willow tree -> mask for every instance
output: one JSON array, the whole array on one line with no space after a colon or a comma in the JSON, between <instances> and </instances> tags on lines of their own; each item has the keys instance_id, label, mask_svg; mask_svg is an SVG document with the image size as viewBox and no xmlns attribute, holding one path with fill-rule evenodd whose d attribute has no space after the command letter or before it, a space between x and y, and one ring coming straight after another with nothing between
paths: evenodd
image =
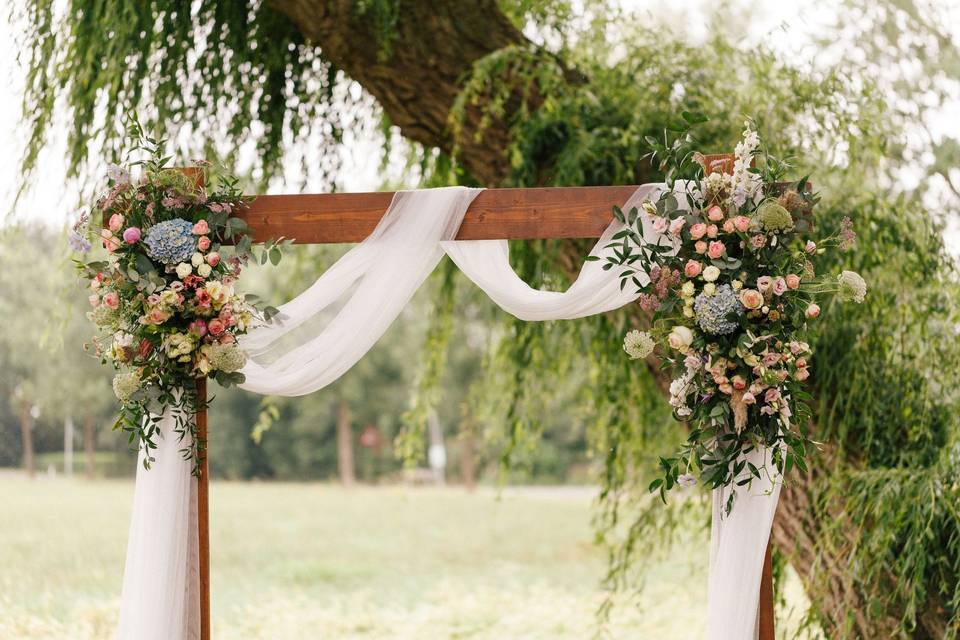
<instances>
[{"instance_id":1,"label":"willow tree","mask_svg":"<svg viewBox=\"0 0 960 640\"><path fill-rule=\"evenodd\" d=\"M826 309L817 342L817 372L813 381L819 412L813 433L825 443L808 474L792 483L784 493L773 533L780 559L798 570L813 604L809 616L831 638L956 638L960 622L960 514L957 400L956 278L941 241L942 213L956 209L944 153L921 135L924 110L938 106L944 81L960 76L957 51L935 17L907 1L888 7L864 3L844 8L836 29L820 35L819 47L857 49L862 55L831 66L800 64L763 47L739 48L728 25L749 22L750 12L722 6L705 42L692 43L646 16L641 20L594 0L577 16L566 0L309 0L185 1L68 0L61 19L50 0L26 0L22 53L29 76L24 110L31 136L24 169L29 176L62 104L70 122L69 164L76 173L118 152L121 115L130 110L195 147L216 139L228 150L254 144L258 152L254 175L265 180L306 147L319 149L324 160L306 169L335 181L337 149L346 129L378 126L401 135L426 184L464 183L491 186L628 184L659 178L645 158L647 136L658 136L684 110L706 113L711 119L697 135L705 152L732 148L746 115L757 117L776 154L793 158L798 176L811 172L824 195L817 223L830 230L844 214L856 220L860 249L842 266L862 272L873 285L868 303L854 310ZM664 378L652 363L645 369L626 363L619 346L624 329L647 321L640 309L632 309L575 323L525 324L502 318L506 338L492 359L477 398L494 397L508 455L536 440L545 374L573 370L590 381L582 401L592 409L591 443L605 463L599 531L611 545L610 584L625 583L638 554L674 531L677 509L652 506L643 487L657 450L678 445L684 435L664 417ZM542 242L518 246L517 265L527 277L563 282L585 249L577 242ZM932 201L926 190L896 190L894 177L907 166L943 187ZM371 110L375 123L356 115ZM444 340L429 341L440 352Z\"/></svg>"}]
</instances>

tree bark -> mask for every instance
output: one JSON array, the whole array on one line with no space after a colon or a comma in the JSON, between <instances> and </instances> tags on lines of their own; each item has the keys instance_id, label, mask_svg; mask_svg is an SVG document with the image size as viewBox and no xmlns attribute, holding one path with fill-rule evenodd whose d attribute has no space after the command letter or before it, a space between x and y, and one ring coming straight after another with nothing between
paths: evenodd
<instances>
[{"instance_id":1,"label":"tree bark","mask_svg":"<svg viewBox=\"0 0 960 640\"><path fill-rule=\"evenodd\" d=\"M84 418L84 469L85 477L89 480L93 479L95 471L95 437L94 420L92 415L86 415Z\"/></svg>"},{"instance_id":2,"label":"tree bark","mask_svg":"<svg viewBox=\"0 0 960 640\"><path fill-rule=\"evenodd\" d=\"M433 0L429 2L404 2L390 39L383 43L374 22L359 13L356 0L268 0L266 5L288 16L307 40L320 46L324 56L360 84L373 96L406 138L450 152L454 144L448 125L449 112L461 88L461 79L477 60L508 46L528 44L526 38L499 9L495 0ZM483 184L496 185L506 177L509 167L505 151L509 140L505 122L492 121L479 141L474 135L480 125L480 114L475 110L468 110L458 155L459 161Z\"/></svg>"},{"instance_id":3,"label":"tree bark","mask_svg":"<svg viewBox=\"0 0 960 640\"><path fill-rule=\"evenodd\" d=\"M353 444L349 408L346 402L342 400L338 403L336 426L338 461L338 471L341 484L346 487L353 487L356 479L354 465Z\"/></svg>"},{"instance_id":4,"label":"tree bark","mask_svg":"<svg viewBox=\"0 0 960 640\"><path fill-rule=\"evenodd\" d=\"M23 467L28 477L32 479L35 475L35 464L33 440L33 419L31 415L31 404L23 399L20 404L20 421L22 441L22 455Z\"/></svg>"},{"instance_id":5,"label":"tree bark","mask_svg":"<svg viewBox=\"0 0 960 640\"><path fill-rule=\"evenodd\" d=\"M477 60L507 46L533 46L499 9L495 0L403 2L390 42L378 42L378 33L370 21L357 14L354 0L267 0L268 6L288 16L309 42L319 45L325 56L366 89L406 138L450 153L455 145L448 127L448 113L461 89L462 81ZM790 483L783 492L772 536L776 547L787 555L806 585L827 584L827 595L815 603L823 615L827 637L889 638L888 621L878 620L863 610L863 596L852 582L841 549L824 549L818 512L812 506L816 480L810 475ZM488 188L501 184L510 172L507 156L511 102L502 120L492 123L480 139L475 139L480 112L468 111L457 159L470 174ZM559 263L581 264L584 246L569 242L558 257ZM671 381L651 358L645 363L661 389L666 393ZM648 317L638 308L631 311L636 326L645 326ZM930 637L936 637L937 615L923 623ZM854 611L855 629L843 629L846 611Z\"/></svg>"}]
</instances>

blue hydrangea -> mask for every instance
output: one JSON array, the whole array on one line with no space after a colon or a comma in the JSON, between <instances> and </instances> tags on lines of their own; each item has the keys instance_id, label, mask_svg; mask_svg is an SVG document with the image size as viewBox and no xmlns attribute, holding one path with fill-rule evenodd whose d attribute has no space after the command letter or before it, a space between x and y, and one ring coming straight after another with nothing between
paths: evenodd
<instances>
[{"instance_id":1,"label":"blue hydrangea","mask_svg":"<svg viewBox=\"0 0 960 640\"><path fill-rule=\"evenodd\" d=\"M729 334L737 329L739 325L731 316L741 316L744 309L730 285L725 284L718 287L712 297L702 293L696 297L694 304L695 316L700 327L708 334L719 335Z\"/></svg>"},{"instance_id":2,"label":"blue hydrangea","mask_svg":"<svg viewBox=\"0 0 960 640\"><path fill-rule=\"evenodd\" d=\"M147 252L150 257L166 265L173 265L183 262L189 261L195 250L195 240L192 232L193 224L189 221L179 218L159 222L148 230L143 241L147 247Z\"/></svg>"}]
</instances>

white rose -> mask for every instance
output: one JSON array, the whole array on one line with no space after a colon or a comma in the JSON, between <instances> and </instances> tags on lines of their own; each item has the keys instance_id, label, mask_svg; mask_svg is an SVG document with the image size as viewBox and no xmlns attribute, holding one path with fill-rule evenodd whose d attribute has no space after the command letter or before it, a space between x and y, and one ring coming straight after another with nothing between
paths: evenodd
<instances>
[{"instance_id":1,"label":"white rose","mask_svg":"<svg viewBox=\"0 0 960 640\"><path fill-rule=\"evenodd\" d=\"M683 309L683 313L684 317L690 318L694 317L695 313L693 307L689 306L685 306Z\"/></svg>"},{"instance_id":2,"label":"white rose","mask_svg":"<svg viewBox=\"0 0 960 640\"><path fill-rule=\"evenodd\" d=\"M192 255L191 262L194 267L198 267L205 262L202 253L197 252Z\"/></svg>"},{"instance_id":3,"label":"white rose","mask_svg":"<svg viewBox=\"0 0 960 640\"><path fill-rule=\"evenodd\" d=\"M731 286L734 291L738 291L742 288L743 284L740 280L733 280L731 284Z\"/></svg>"},{"instance_id":4,"label":"white rose","mask_svg":"<svg viewBox=\"0 0 960 640\"><path fill-rule=\"evenodd\" d=\"M681 294L683 298L692 297L695 292L695 284L691 281L686 281L681 288Z\"/></svg>"},{"instance_id":5,"label":"white rose","mask_svg":"<svg viewBox=\"0 0 960 640\"><path fill-rule=\"evenodd\" d=\"M692 331L687 327L680 325L674 327L668 337L668 343L670 347L683 353L692 343L694 337Z\"/></svg>"},{"instance_id":6,"label":"white rose","mask_svg":"<svg viewBox=\"0 0 960 640\"><path fill-rule=\"evenodd\" d=\"M180 263L176 268L176 272L177 276L181 279L185 278L192 273L192 268L191 264L187 263Z\"/></svg>"},{"instance_id":7,"label":"white rose","mask_svg":"<svg viewBox=\"0 0 960 640\"><path fill-rule=\"evenodd\" d=\"M714 283L711 282L704 285L703 292L708 296L714 295L716 291L716 287Z\"/></svg>"},{"instance_id":8,"label":"white rose","mask_svg":"<svg viewBox=\"0 0 960 640\"><path fill-rule=\"evenodd\" d=\"M201 263L197 268L197 271L200 276L205 278L209 276L212 271L212 267L205 263Z\"/></svg>"},{"instance_id":9,"label":"white rose","mask_svg":"<svg viewBox=\"0 0 960 640\"><path fill-rule=\"evenodd\" d=\"M710 265L704 269L703 274L703 279L707 282L714 282L719 278L720 272L719 268L713 265Z\"/></svg>"}]
</instances>

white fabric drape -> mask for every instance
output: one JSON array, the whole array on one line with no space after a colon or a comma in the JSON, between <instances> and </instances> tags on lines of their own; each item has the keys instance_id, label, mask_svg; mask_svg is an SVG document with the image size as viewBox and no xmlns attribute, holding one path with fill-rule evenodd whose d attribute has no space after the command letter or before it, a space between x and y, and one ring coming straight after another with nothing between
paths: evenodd
<instances>
[{"instance_id":1,"label":"white fabric drape","mask_svg":"<svg viewBox=\"0 0 960 640\"><path fill-rule=\"evenodd\" d=\"M710 563L707 620L707 640L756 640L758 636L759 589L764 559L774 516L777 507L782 480L771 459L772 449L757 448L743 457L761 470L761 478L744 487L732 486L712 491L712 509ZM736 493L735 503L730 515L725 515L725 507L731 493Z\"/></svg>"},{"instance_id":2,"label":"white fabric drape","mask_svg":"<svg viewBox=\"0 0 960 640\"><path fill-rule=\"evenodd\" d=\"M241 387L258 393L291 396L305 395L330 384L352 367L386 331L442 257L440 241L454 239L467 208L481 189L453 188L398 192L374 232L327 271L306 291L279 309L284 317L283 323L259 328L240 339L240 345L254 357L243 370L247 380ZM280 338L338 303L344 304L333 318L314 335L299 339L299 346L292 348Z\"/></svg>"},{"instance_id":3,"label":"white fabric drape","mask_svg":"<svg viewBox=\"0 0 960 640\"><path fill-rule=\"evenodd\" d=\"M173 415L166 414L160 422L161 435L156 440L157 447L152 453L156 460L147 471L143 466L144 451L140 450L121 601L119 625L115 636L116 640L194 640L199 638L199 582L197 520L197 480L191 473L191 463L182 457L179 451L190 443L178 439Z\"/></svg>"},{"instance_id":4,"label":"white fabric drape","mask_svg":"<svg viewBox=\"0 0 960 640\"><path fill-rule=\"evenodd\" d=\"M504 310L524 320L572 319L615 309L638 298L635 286L620 287L620 269L603 270L603 260L586 262L575 282L564 292L542 291L525 284L510 267L507 241L453 241L466 211L480 190L458 187L397 193L374 232L326 271L309 289L281 307L282 322L254 330L240 341L252 358L242 372L246 375L245 389L264 394L295 396L310 393L330 384L351 368L380 338L446 252L470 279ZM123 594L119 640L197 637L196 596L196 486L174 436L162 438L152 470L138 472ZM715 492L708 616L708 640L745 640L757 637L756 618L762 564L780 484L756 482L750 489L733 489L741 494L731 517L719 518L718 505L725 501L725 492ZM625 211L655 197L662 185L643 185L622 207ZM605 256L606 246L624 225L614 220L590 253L594 256ZM652 229L644 216L643 232L646 240L663 244L672 241ZM645 273L635 274L642 285L649 281ZM165 431L172 429L172 418L164 418Z\"/></svg>"}]
</instances>

